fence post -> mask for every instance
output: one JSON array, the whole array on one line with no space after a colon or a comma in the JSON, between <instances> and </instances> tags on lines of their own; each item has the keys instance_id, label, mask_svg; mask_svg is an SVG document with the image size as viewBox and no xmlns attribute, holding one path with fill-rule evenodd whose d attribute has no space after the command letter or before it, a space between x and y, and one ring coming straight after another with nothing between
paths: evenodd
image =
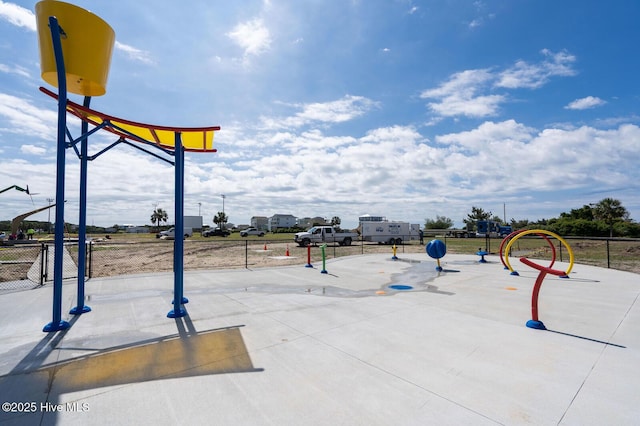
<instances>
[{"instance_id":1,"label":"fence post","mask_svg":"<svg viewBox=\"0 0 640 426\"><path fill-rule=\"evenodd\" d=\"M89 257L88 255L89 260L88 265L88 277L91 278L92 278L92 250L93 244L90 242L88 246L88 251Z\"/></svg>"},{"instance_id":2,"label":"fence post","mask_svg":"<svg viewBox=\"0 0 640 426\"><path fill-rule=\"evenodd\" d=\"M44 276L44 280L45 282L48 281L48 274L49 254L49 249L48 251L49 246L50 245L46 244L44 246L44 255L45 259L44 264L44 273L43 271Z\"/></svg>"},{"instance_id":3,"label":"fence post","mask_svg":"<svg viewBox=\"0 0 640 426\"><path fill-rule=\"evenodd\" d=\"M248 240L245 240L245 269L248 269Z\"/></svg>"},{"instance_id":4,"label":"fence post","mask_svg":"<svg viewBox=\"0 0 640 426\"><path fill-rule=\"evenodd\" d=\"M560 262L564 261L563 260L562 253L562 243L559 241L558 240L559 252L560 258Z\"/></svg>"},{"instance_id":5,"label":"fence post","mask_svg":"<svg viewBox=\"0 0 640 426\"><path fill-rule=\"evenodd\" d=\"M610 248L609 239L607 239L606 242L607 260L607 268L610 268Z\"/></svg>"},{"instance_id":6,"label":"fence post","mask_svg":"<svg viewBox=\"0 0 640 426\"><path fill-rule=\"evenodd\" d=\"M45 244L41 243L40 264L40 280L39 284L40 286L44 285L45 271Z\"/></svg>"}]
</instances>

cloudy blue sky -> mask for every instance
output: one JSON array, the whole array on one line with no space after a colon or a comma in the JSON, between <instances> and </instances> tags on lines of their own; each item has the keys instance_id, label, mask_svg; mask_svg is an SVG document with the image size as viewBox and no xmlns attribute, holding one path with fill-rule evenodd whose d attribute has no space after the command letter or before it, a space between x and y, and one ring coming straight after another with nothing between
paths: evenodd
<instances>
[{"instance_id":1,"label":"cloudy blue sky","mask_svg":"<svg viewBox=\"0 0 640 426\"><path fill-rule=\"evenodd\" d=\"M345 226L355 226L359 215L372 214L423 224L426 217L449 216L459 226L473 205L511 219L541 220L608 197L619 198L635 220L640 219L640 94L638 53L640 1L566 0L469 1L457 0L248 0L240 2L194 0L186 2L140 0L135 2L75 1L100 16L115 29L116 39L106 95L92 99L92 108L127 119L171 126L221 126L215 141L218 154L187 154L185 186L185 214L203 214L206 224L222 206L221 194L225 194L225 210L234 224L248 223L253 215L339 216ZM6 220L47 202L55 194L55 148L56 104L37 90L41 84L38 46L33 1L0 1L0 186L29 185L34 199L16 190L0 194L0 219ZM173 223L173 170L167 164L129 147L119 146L89 164L88 224L148 224L155 204L165 209ZM72 150L67 153L66 221L77 223L79 166ZM90 139L90 152L96 152L114 139L106 132ZM46 212L32 218L46 221Z\"/></svg>"}]
</instances>

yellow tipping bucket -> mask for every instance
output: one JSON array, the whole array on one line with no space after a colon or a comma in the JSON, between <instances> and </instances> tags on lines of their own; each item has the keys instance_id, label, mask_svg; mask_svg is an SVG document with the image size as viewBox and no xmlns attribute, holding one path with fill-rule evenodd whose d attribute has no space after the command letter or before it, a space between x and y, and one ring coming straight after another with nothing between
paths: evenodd
<instances>
[{"instance_id":1,"label":"yellow tipping bucket","mask_svg":"<svg viewBox=\"0 0 640 426\"><path fill-rule=\"evenodd\" d=\"M67 86L68 92L86 96L100 96L106 93L106 87L115 37L114 31L104 20L92 13L75 5L54 0L44 0L35 5L39 43L42 77L48 84L58 87L57 71L49 24L49 16L55 16L63 33L61 40L65 65Z\"/></svg>"}]
</instances>

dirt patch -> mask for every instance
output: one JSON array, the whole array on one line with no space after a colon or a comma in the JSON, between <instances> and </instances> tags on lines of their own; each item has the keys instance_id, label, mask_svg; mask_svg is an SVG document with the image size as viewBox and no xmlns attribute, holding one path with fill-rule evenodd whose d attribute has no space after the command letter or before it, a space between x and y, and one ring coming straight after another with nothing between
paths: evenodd
<instances>
[{"instance_id":1,"label":"dirt patch","mask_svg":"<svg viewBox=\"0 0 640 426\"><path fill-rule=\"evenodd\" d=\"M307 249L289 243L254 241L250 242L238 241L192 241L186 240L184 246L184 270L213 269L255 268L289 265L307 265ZM158 242L113 244L109 243L96 243L92 248L91 254L92 276L97 277L149 272L164 272L173 270L173 241L160 241ZM326 259L351 255L377 253L388 253L392 257L392 248L389 246L373 244L375 245L339 246L328 246L325 250ZM416 245L398 246L397 253L424 253L422 246ZM321 264L322 256L320 247L311 247L311 264Z\"/></svg>"}]
</instances>

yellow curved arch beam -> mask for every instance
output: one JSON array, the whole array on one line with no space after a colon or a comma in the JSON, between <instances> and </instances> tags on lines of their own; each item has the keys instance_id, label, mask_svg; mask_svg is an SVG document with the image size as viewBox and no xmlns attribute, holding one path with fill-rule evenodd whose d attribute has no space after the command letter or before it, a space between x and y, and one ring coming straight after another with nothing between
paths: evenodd
<instances>
[{"instance_id":1,"label":"yellow curved arch beam","mask_svg":"<svg viewBox=\"0 0 640 426\"><path fill-rule=\"evenodd\" d=\"M527 230L523 231L512 238L507 245L505 249L505 262L510 272L515 272L511 265L507 254L510 253L511 247L516 240L523 236L531 234L543 234L548 235L558 240L566 247L570 257L569 266L565 273L569 275L574 263L574 254L571 248L567 242L563 238L556 234L550 231L537 229L535 230Z\"/></svg>"},{"instance_id":2,"label":"yellow curved arch beam","mask_svg":"<svg viewBox=\"0 0 640 426\"><path fill-rule=\"evenodd\" d=\"M214 132L220 130L220 126L196 127L170 127L136 122L116 117L97 111L67 100L67 111L82 120L96 126L105 124L104 129L121 137L135 141L154 144L165 149L175 150L175 134L180 133L182 146L185 151L196 152L217 152L213 147ZM41 86L40 91L57 100L59 95Z\"/></svg>"}]
</instances>

